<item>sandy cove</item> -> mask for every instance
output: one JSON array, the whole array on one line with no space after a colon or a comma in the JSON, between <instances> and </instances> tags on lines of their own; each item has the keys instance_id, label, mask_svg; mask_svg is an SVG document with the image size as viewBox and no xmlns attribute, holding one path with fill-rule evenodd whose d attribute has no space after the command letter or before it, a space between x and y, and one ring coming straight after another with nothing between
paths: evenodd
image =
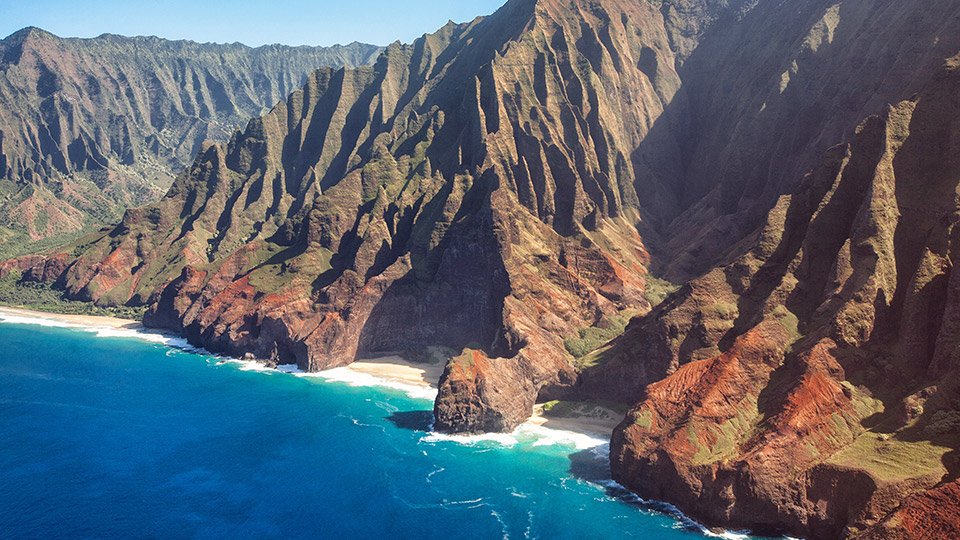
<instances>
[{"instance_id":1,"label":"sandy cove","mask_svg":"<svg viewBox=\"0 0 960 540\"><path fill-rule=\"evenodd\" d=\"M419 385L437 387L444 368L443 363L417 363L409 361L397 355L390 355L369 359L358 360L346 366L349 370L385 379L391 379Z\"/></svg>"},{"instance_id":2,"label":"sandy cove","mask_svg":"<svg viewBox=\"0 0 960 540\"><path fill-rule=\"evenodd\" d=\"M391 379L419 385L437 387L444 368L443 364L438 362L432 364L411 362L397 355L391 355L372 359L359 360L345 367L355 372L362 373L384 379ZM583 433L608 438L623 418L611 411L610 418L576 417L565 417L545 416L542 405L535 405L532 417L527 422L546 428Z\"/></svg>"},{"instance_id":3,"label":"sandy cove","mask_svg":"<svg viewBox=\"0 0 960 540\"><path fill-rule=\"evenodd\" d=\"M565 417L545 416L542 403L534 406L534 412L528 422L551 429L576 432L599 436L607 439L611 438L614 428L624 419L611 411L611 418L597 418L580 416L574 417Z\"/></svg>"}]
</instances>

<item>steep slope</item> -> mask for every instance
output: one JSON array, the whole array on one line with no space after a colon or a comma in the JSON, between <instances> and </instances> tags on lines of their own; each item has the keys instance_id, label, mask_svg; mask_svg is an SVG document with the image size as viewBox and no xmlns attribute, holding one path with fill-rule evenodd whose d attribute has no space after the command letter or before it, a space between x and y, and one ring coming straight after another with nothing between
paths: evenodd
<instances>
[{"instance_id":1,"label":"steep slope","mask_svg":"<svg viewBox=\"0 0 960 540\"><path fill-rule=\"evenodd\" d=\"M302 85L307 75L322 65L359 65L372 62L381 48L356 43L332 48L267 46L254 49L238 44L222 45L105 35L92 39L62 39L36 28L26 28L0 41L0 215L6 216L0 227L0 242L7 253L23 242L73 232L119 218L123 209L158 199L178 173L191 161L203 140L225 141L237 126L262 113Z\"/></svg>"},{"instance_id":2,"label":"steep slope","mask_svg":"<svg viewBox=\"0 0 960 540\"><path fill-rule=\"evenodd\" d=\"M951 58L918 95L862 122L851 141L829 150L795 194L781 197L762 227L744 243L746 253L684 286L654 313L633 321L598 378L632 378L642 399L613 435L611 457L615 478L646 496L673 501L711 523L752 527L762 532L824 539L852 535L894 512L907 495L935 487L930 494L916 497L866 536L879 537L927 529L916 522L917 516L931 514L927 500L955 492L954 481L960 473L960 379L957 271L958 247L955 227L960 210L960 55Z\"/></svg>"},{"instance_id":3,"label":"steep slope","mask_svg":"<svg viewBox=\"0 0 960 540\"><path fill-rule=\"evenodd\" d=\"M765 215L781 194L791 192L827 149L851 137L860 120L914 94L944 60L960 50L960 5L950 0L854 2L811 0L789 2L754 0L747 11L732 5L706 32L679 68L684 100L674 100L665 115L683 127L679 134L673 125L655 126L636 152L646 166L637 168L637 192L658 228L668 232L665 243L650 245L658 270L677 283L696 277L718 264L732 246L762 223ZM698 2L664 1L662 11L681 13ZM664 141L680 140L675 151L665 152Z\"/></svg>"}]
</instances>

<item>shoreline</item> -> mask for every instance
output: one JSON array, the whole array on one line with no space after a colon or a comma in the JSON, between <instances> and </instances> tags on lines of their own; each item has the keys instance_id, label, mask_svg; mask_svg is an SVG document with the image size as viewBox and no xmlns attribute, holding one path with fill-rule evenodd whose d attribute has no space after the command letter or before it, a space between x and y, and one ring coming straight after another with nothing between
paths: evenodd
<instances>
[{"instance_id":1,"label":"shoreline","mask_svg":"<svg viewBox=\"0 0 960 540\"><path fill-rule=\"evenodd\" d=\"M486 440L499 441L509 446L532 436L549 444L560 444L579 450L601 447L608 443L613 429L619 422L616 418L574 417L545 416L542 403L534 406L533 415L512 433L493 433L476 436L447 435L436 433L427 434L426 440L449 440L473 444L473 440ZM441 362L423 363L412 362L397 355L388 355L374 358L359 360L345 367L310 374L294 373L299 375L324 377L324 373L345 370L355 375L362 375L375 382L360 386L392 387L391 382L435 392L445 365ZM0 318L8 317L14 319L13 323L48 325L54 322L58 326L96 330L122 330L126 332L108 335L130 337L134 335L149 336L154 331L145 327L138 321L109 316L62 314L35 311L23 308L0 306ZM733 539L745 538L744 534L728 531L716 532L703 526L670 504L662 503L667 510L659 510L679 521L689 523L705 536ZM329 377L332 381L343 380L336 377ZM244 364L248 361L230 359ZM174 347L167 341L158 342ZM283 371L270 368L264 371ZM183 339L171 336L166 339ZM614 482L619 489L626 490Z\"/></svg>"},{"instance_id":2,"label":"shoreline","mask_svg":"<svg viewBox=\"0 0 960 540\"><path fill-rule=\"evenodd\" d=\"M428 363L414 362L393 354L358 360L340 369L345 369L352 373L370 377L378 380L419 386L426 390L436 390L445 366L443 362ZM78 327L120 329L138 332L155 332L145 327L140 321L109 316L63 314L37 311L16 307L0 306L0 316L48 321ZM613 430L620 420L583 417L558 417L544 415L542 403L534 406L533 415L521 425L531 425L553 430L566 431L589 435L609 440Z\"/></svg>"},{"instance_id":3,"label":"shoreline","mask_svg":"<svg viewBox=\"0 0 960 540\"><path fill-rule=\"evenodd\" d=\"M140 330L146 329L141 322L131 319L126 319L110 316L65 314L37 311L16 307L0 306L0 315L6 315L13 317L40 319L80 326L89 327Z\"/></svg>"}]
</instances>

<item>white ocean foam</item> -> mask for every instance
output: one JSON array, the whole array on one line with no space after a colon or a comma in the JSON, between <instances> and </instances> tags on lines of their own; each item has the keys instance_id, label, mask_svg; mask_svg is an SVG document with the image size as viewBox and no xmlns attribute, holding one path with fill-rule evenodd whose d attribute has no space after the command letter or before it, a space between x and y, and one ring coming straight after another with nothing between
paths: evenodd
<instances>
[{"instance_id":1,"label":"white ocean foam","mask_svg":"<svg viewBox=\"0 0 960 540\"><path fill-rule=\"evenodd\" d=\"M29 324L48 327L77 328L85 328L84 325L62 321L41 317L32 317L13 315L4 313L0 313L0 321L15 324Z\"/></svg>"},{"instance_id":2,"label":"white ocean foam","mask_svg":"<svg viewBox=\"0 0 960 540\"><path fill-rule=\"evenodd\" d=\"M108 337L133 338L160 344L179 349L190 351L194 351L209 355L209 353L191 345L186 338L175 335L140 329L136 329L105 327L97 327L83 327L84 330L90 331L95 333L97 337Z\"/></svg>"},{"instance_id":3,"label":"white ocean foam","mask_svg":"<svg viewBox=\"0 0 960 540\"><path fill-rule=\"evenodd\" d=\"M420 439L424 442L430 443L445 442L451 442L468 446L472 446L485 443L494 443L505 447L516 446L519 442L513 434L503 433L488 433L473 435L468 435L446 434L433 432Z\"/></svg>"},{"instance_id":4,"label":"white ocean foam","mask_svg":"<svg viewBox=\"0 0 960 540\"><path fill-rule=\"evenodd\" d=\"M584 433L551 428L527 422L519 426L514 432L521 440L532 439L532 446L549 446L556 445L570 447L580 450L584 450L605 447L609 447L609 442L606 438Z\"/></svg>"},{"instance_id":5,"label":"white ocean foam","mask_svg":"<svg viewBox=\"0 0 960 540\"><path fill-rule=\"evenodd\" d=\"M728 540L744 540L750 537L749 533L729 531L724 531L716 533L706 528L703 528L702 533L705 535L710 537L721 538Z\"/></svg>"},{"instance_id":6,"label":"white ocean foam","mask_svg":"<svg viewBox=\"0 0 960 540\"><path fill-rule=\"evenodd\" d=\"M133 338L160 344L183 350L200 352L204 354L210 354L205 351L190 345L186 339L180 336L142 329L123 328L75 323L41 316L25 316L8 314L0 312L0 322L15 324L28 324L38 326L77 329L94 333L97 337L118 338Z\"/></svg>"},{"instance_id":7,"label":"white ocean foam","mask_svg":"<svg viewBox=\"0 0 960 540\"><path fill-rule=\"evenodd\" d=\"M428 443L451 442L470 446L493 443L505 447L511 447L522 444L538 447L555 446L577 450L590 450L609 453L609 441L593 435L571 431L549 428L529 422L520 425L512 433L488 433L473 435L443 434L434 432L427 435L421 440Z\"/></svg>"},{"instance_id":8,"label":"white ocean foam","mask_svg":"<svg viewBox=\"0 0 960 540\"><path fill-rule=\"evenodd\" d=\"M276 369L256 360L245 360L227 357L222 357L221 362L234 365L241 371L268 373L273 373L278 371Z\"/></svg>"},{"instance_id":9,"label":"white ocean foam","mask_svg":"<svg viewBox=\"0 0 960 540\"><path fill-rule=\"evenodd\" d=\"M277 365L276 370L283 373L292 374L299 374L303 373L299 368L297 364L284 364L282 365Z\"/></svg>"},{"instance_id":10,"label":"white ocean foam","mask_svg":"<svg viewBox=\"0 0 960 540\"><path fill-rule=\"evenodd\" d=\"M372 375L355 371L345 367L339 367L315 373L294 373L300 377L312 377L345 384L355 387L377 387L393 389L403 392L412 398L433 401L437 396L437 389L431 386L412 383L397 379Z\"/></svg>"}]
</instances>

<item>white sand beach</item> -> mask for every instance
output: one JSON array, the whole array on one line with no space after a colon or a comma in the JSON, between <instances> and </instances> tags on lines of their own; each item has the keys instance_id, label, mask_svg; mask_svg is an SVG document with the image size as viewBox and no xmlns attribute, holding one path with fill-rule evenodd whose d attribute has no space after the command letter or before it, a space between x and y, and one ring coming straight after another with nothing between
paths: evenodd
<instances>
[{"instance_id":1,"label":"white sand beach","mask_svg":"<svg viewBox=\"0 0 960 540\"><path fill-rule=\"evenodd\" d=\"M63 314L44 312L12 307L0 306L0 315L38 319L43 319L81 326L114 328L121 329L139 330L144 328L140 322L130 319L125 319L107 316Z\"/></svg>"},{"instance_id":2,"label":"white sand beach","mask_svg":"<svg viewBox=\"0 0 960 540\"><path fill-rule=\"evenodd\" d=\"M614 429L623 419L622 415L610 411L608 418L599 418L582 416L566 417L545 416L542 403L534 406L533 414L529 422L546 428L577 432L600 436L609 439Z\"/></svg>"},{"instance_id":3,"label":"white sand beach","mask_svg":"<svg viewBox=\"0 0 960 540\"><path fill-rule=\"evenodd\" d=\"M409 361L397 355L391 355L367 360L359 360L346 367L352 371L386 379L394 379L415 384L437 387L444 368L444 363L417 363Z\"/></svg>"}]
</instances>

